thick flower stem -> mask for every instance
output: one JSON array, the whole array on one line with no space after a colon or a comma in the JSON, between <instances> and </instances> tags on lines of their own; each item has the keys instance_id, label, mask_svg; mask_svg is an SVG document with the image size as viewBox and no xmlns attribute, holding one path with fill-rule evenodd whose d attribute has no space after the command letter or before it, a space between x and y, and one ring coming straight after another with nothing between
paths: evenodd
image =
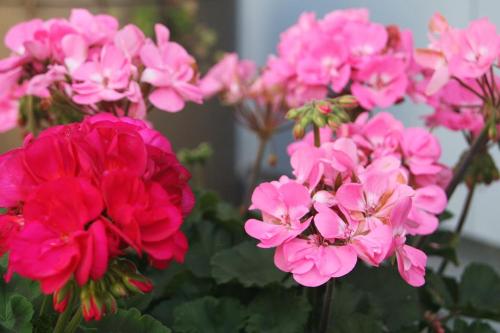
<instances>
[{"instance_id":1,"label":"thick flower stem","mask_svg":"<svg viewBox=\"0 0 500 333\"><path fill-rule=\"evenodd\" d=\"M68 325L64 333L75 333L77 330L82 320L82 312L80 307L79 307L73 316Z\"/></svg>"},{"instance_id":2,"label":"thick flower stem","mask_svg":"<svg viewBox=\"0 0 500 333\"><path fill-rule=\"evenodd\" d=\"M60 314L59 315L58 319L54 328L53 333L64 333L70 319L73 309L72 304L68 304L68 306L64 312Z\"/></svg>"},{"instance_id":3,"label":"thick flower stem","mask_svg":"<svg viewBox=\"0 0 500 333\"><path fill-rule=\"evenodd\" d=\"M37 128L36 116L34 107L33 102L33 97L28 95L27 100L27 111L26 109L27 122L26 126L28 130L28 132L34 134L32 135L36 136Z\"/></svg>"},{"instance_id":4,"label":"thick flower stem","mask_svg":"<svg viewBox=\"0 0 500 333\"><path fill-rule=\"evenodd\" d=\"M314 144L316 147L320 147L321 145L320 129L319 128L317 125L313 125L314 137Z\"/></svg>"},{"instance_id":5,"label":"thick flower stem","mask_svg":"<svg viewBox=\"0 0 500 333\"><path fill-rule=\"evenodd\" d=\"M488 126L486 125L477 138L471 144L469 149L458 162L454 173L452 178L446 189L446 195L449 201L455 191L457 187L463 179L472 160L476 157L478 153L482 151L486 145L488 141ZM421 237L417 237L414 243L414 247L420 248L424 245L427 238L427 236L423 236Z\"/></svg>"},{"instance_id":6,"label":"thick flower stem","mask_svg":"<svg viewBox=\"0 0 500 333\"><path fill-rule=\"evenodd\" d=\"M458 223L453 235L454 238L460 236L461 233L468 215L473 198L475 190L476 185L474 182L469 189ZM441 275L443 274L446 268L449 263L449 259L443 259L443 260L437 272Z\"/></svg>"},{"instance_id":7,"label":"thick flower stem","mask_svg":"<svg viewBox=\"0 0 500 333\"><path fill-rule=\"evenodd\" d=\"M485 126L479 136L474 140L469 149L463 157L459 162L455 170L453 177L448 185L446 189L446 194L449 201L459 183L462 181L471 162L478 153L484 148L488 141L488 126Z\"/></svg>"},{"instance_id":8,"label":"thick flower stem","mask_svg":"<svg viewBox=\"0 0 500 333\"><path fill-rule=\"evenodd\" d=\"M259 144L258 149L251 172L250 181L249 180L247 191L244 198L242 210L242 214L244 214L250 205L251 197L253 191L258 181L260 174L264 157L265 152L269 139L265 136L259 136Z\"/></svg>"},{"instance_id":9,"label":"thick flower stem","mask_svg":"<svg viewBox=\"0 0 500 333\"><path fill-rule=\"evenodd\" d=\"M330 320L330 311L332 300L333 295L335 287L335 279L331 279L327 284L326 286L321 313L321 316L319 328L319 333L327 333L328 331Z\"/></svg>"}]
</instances>

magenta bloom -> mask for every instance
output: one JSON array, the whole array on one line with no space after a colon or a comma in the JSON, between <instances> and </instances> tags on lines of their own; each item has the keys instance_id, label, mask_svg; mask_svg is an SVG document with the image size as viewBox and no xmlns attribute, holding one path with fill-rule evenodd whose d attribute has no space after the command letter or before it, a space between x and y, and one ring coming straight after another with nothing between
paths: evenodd
<instances>
[{"instance_id":1,"label":"magenta bloom","mask_svg":"<svg viewBox=\"0 0 500 333\"><path fill-rule=\"evenodd\" d=\"M190 175L178 161L167 139L141 121L102 114L87 119L83 122L64 126L54 127L41 133L38 138L29 137L23 147L0 156L0 165L5 172L0 175L0 206L8 208L8 212L0 217L0 251L9 253L8 278L14 273L40 282L43 293L49 294L60 290L73 278L82 288L91 280L100 280L108 270L108 263L130 249L140 255L146 255L152 265L158 268L164 268L173 260L182 262L188 246L186 238L180 230L184 218L194 206L194 197L187 184Z\"/></svg>"}]
</instances>

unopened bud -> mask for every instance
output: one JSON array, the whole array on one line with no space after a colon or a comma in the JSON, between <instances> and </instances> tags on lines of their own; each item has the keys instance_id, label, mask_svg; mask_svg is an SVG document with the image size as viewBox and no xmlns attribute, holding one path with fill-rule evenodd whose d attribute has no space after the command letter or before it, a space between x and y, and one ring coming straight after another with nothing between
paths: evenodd
<instances>
[{"instance_id":1,"label":"unopened bud","mask_svg":"<svg viewBox=\"0 0 500 333\"><path fill-rule=\"evenodd\" d=\"M336 104L343 108L347 110L350 110L358 107L359 105L358 101L357 100L354 96L350 95L345 95L335 98L335 100Z\"/></svg>"},{"instance_id":2,"label":"unopened bud","mask_svg":"<svg viewBox=\"0 0 500 333\"><path fill-rule=\"evenodd\" d=\"M324 127L326 124L326 120L324 115L322 114L316 113L312 118L313 121L316 126L320 128Z\"/></svg>"},{"instance_id":3,"label":"unopened bud","mask_svg":"<svg viewBox=\"0 0 500 333\"><path fill-rule=\"evenodd\" d=\"M61 313L65 311L69 303L73 296L75 289L74 283L71 281L64 286L53 294L53 306L56 311Z\"/></svg>"},{"instance_id":4,"label":"unopened bud","mask_svg":"<svg viewBox=\"0 0 500 333\"><path fill-rule=\"evenodd\" d=\"M330 106L328 104L324 103L321 103L317 105L317 109L323 114L329 114L332 110Z\"/></svg>"},{"instance_id":5,"label":"unopened bud","mask_svg":"<svg viewBox=\"0 0 500 333\"><path fill-rule=\"evenodd\" d=\"M135 276L126 276L124 279L125 286L132 292L137 293L148 293L152 291L153 287L153 285L151 281L145 277L137 274L133 275Z\"/></svg>"},{"instance_id":6,"label":"unopened bud","mask_svg":"<svg viewBox=\"0 0 500 333\"><path fill-rule=\"evenodd\" d=\"M293 132L294 138L298 140L303 138L305 134L305 130L303 126L302 127L300 123L297 123L293 128Z\"/></svg>"},{"instance_id":7,"label":"unopened bud","mask_svg":"<svg viewBox=\"0 0 500 333\"><path fill-rule=\"evenodd\" d=\"M278 162L278 158L276 154L272 153L271 152L268 156L268 165L272 167L274 167L276 166Z\"/></svg>"}]
</instances>

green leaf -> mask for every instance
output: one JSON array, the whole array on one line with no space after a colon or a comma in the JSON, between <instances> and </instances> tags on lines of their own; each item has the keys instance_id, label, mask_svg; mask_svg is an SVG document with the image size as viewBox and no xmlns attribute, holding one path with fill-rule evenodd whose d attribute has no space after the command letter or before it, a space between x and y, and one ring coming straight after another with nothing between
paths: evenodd
<instances>
[{"instance_id":1,"label":"green leaf","mask_svg":"<svg viewBox=\"0 0 500 333\"><path fill-rule=\"evenodd\" d=\"M231 236L228 231L219 227L208 221L200 221L195 229L195 235L191 239L191 246L186 256L185 265L196 277L206 278L211 276L211 270L210 261L213 255L218 252L231 246Z\"/></svg>"},{"instance_id":2,"label":"green leaf","mask_svg":"<svg viewBox=\"0 0 500 333\"><path fill-rule=\"evenodd\" d=\"M124 310L120 309L116 314L105 316L102 320L83 324L85 332L93 329L98 333L171 333L172 331L154 318L148 315L142 315L137 309L131 308L133 309Z\"/></svg>"},{"instance_id":3,"label":"green leaf","mask_svg":"<svg viewBox=\"0 0 500 333\"><path fill-rule=\"evenodd\" d=\"M0 293L0 332L11 333L28 333L32 332L32 326L31 322L34 312L31 302L23 296L17 294L4 298L4 295Z\"/></svg>"},{"instance_id":4,"label":"green leaf","mask_svg":"<svg viewBox=\"0 0 500 333\"><path fill-rule=\"evenodd\" d=\"M311 308L308 301L305 297L297 295L293 292L280 290L271 291L265 290L258 295L250 304L248 308L250 315L246 329L246 333L280 333L284 332L291 333L300 333L305 332L305 326L307 322Z\"/></svg>"},{"instance_id":5,"label":"green leaf","mask_svg":"<svg viewBox=\"0 0 500 333\"><path fill-rule=\"evenodd\" d=\"M37 284L27 279L22 279L16 275L14 275L10 282L6 283L4 279L0 277L0 332L24 333L33 331L31 321L34 311L31 301L39 296L39 292ZM0 276L4 276L5 271L3 264L0 268ZM6 258L4 257L2 261Z\"/></svg>"},{"instance_id":6,"label":"green leaf","mask_svg":"<svg viewBox=\"0 0 500 333\"><path fill-rule=\"evenodd\" d=\"M242 329L245 323L246 315L245 309L237 300L229 298L221 298L219 299L209 296L185 303L177 307L174 311L175 320L174 329L176 333L209 333L238 332Z\"/></svg>"},{"instance_id":7,"label":"green leaf","mask_svg":"<svg viewBox=\"0 0 500 333\"><path fill-rule=\"evenodd\" d=\"M439 215L439 220L440 222L444 222L452 218L454 215L451 211L447 210L444 211L444 212Z\"/></svg>"},{"instance_id":8,"label":"green leaf","mask_svg":"<svg viewBox=\"0 0 500 333\"><path fill-rule=\"evenodd\" d=\"M424 249L425 253L431 256L438 256L448 260L457 265L459 264L458 257L456 252L456 248L458 244L459 238L456 234L450 231L439 230L428 237Z\"/></svg>"},{"instance_id":9,"label":"green leaf","mask_svg":"<svg viewBox=\"0 0 500 333\"><path fill-rule=\"evenodd\" d=\"M237 281L247 287L255 286L259 287L263 287L273 283L281 283L287 274L280 271L275 267L273 259L273 250L269 249L261 249L256 247L255 243L248 241L229 249L221 251L214 256L211 261L212 271L212 277L220 284L232 281Z\"/></svg>"},{"instance_id":10,"label":"green leaf","mask_svg":"<svg viewBox=\"0 0 500 333\"><path fill-rule=\"evenodd\" d=\"M463 320L459 319L455 319L453 333L495 333L496 331L488 324L483 322L477 321L472 322L471 324L466 324L468 323Z\"/></svg>"},{"instance_id":11,"label":"green leaf","mask_svg":"<svg viewBox=\"0 0 500 333\"><path fill-rule=\"evenodd\" d=\"M373 318L369 316L362 314L355 313L349 316L348 320L337 321L331 326L335 326L334 332L339 333L383 333L383 327L381 323ZM335 320L335 318L332 319Z\"/></svg>"},{"instance_id":12,"label":"green leaf","mask_svg":"<svg viewBox=\"0 0 500 333\"><path fill-rule=\"evenodd\" d=\"M428 270L426 274L426 283L424 287L434 304L440 307L444 307L449 309L455 306L457 300L456 297L458 287L455 279L443 277L437 274L430 270Z\"/></svg>"},{"instance_id":13,"label":"green leaf","mask_svg":"<svg viewBox=\"0 0 500 333\"><path fill-rule=\"evenodd\" d=\"M414 288L405 283L393 267L387 267L369 268L363 265L357 265L356 269L346 277L344 282L352 284L355 288L360 290L367 294L370 305L377 316L381 318L390 331L394 331L411 325L420 320L422 314L419 305L419 300L417 288Z\"/></svg>"},{"instance_id":14,"label":"green leaf","mask_svg":"<svg viewBox=\"0 0 500 333\"><path fill-rule=\"evenodd\" d=\"M7 211L7 209L2 207L0 207L0 215L3 214L5 214Z\"/></svg>"},{"instance_id":15,"label":"green leaf","mask_svg":"<svg viewBox=\"0 0 500 333\"><path fill-rule=\"evenodd\" d=\"M500 320L500 276L490 266L475 263L468 266L463 273L459 287L459 303L466 315L482 318L487 318Z\"/></svg>"}]
</instances>

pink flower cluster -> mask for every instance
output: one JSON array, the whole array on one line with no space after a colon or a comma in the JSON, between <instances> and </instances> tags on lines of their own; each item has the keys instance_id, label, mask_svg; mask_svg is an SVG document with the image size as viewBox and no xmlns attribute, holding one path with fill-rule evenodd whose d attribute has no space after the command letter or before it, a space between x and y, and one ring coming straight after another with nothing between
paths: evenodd
<instances>
[{"instance_id":1,"label":"pink flower cluster","mask_svg":"<svg viewBox=\"0 0 500 333\"><path fill-rule=\"evenodd\" d=\"M116 118L108 113L86 118L82 123L51 128L41 133L38 138L28 137L23 147L9 152L0 156L0 206L7 208L7 213L0 216L0 256L9 251L7 280L15 273L40 282L42 291L47 294L57 292L73 279L82 287L90 280L100 280L107 271L111 259L122 255L131 248L139 255L147 255L151 264L157 268L165 268L171 260L182 262L188 246L187 239L180 230L183 218L193 207L194 197L187 183L190 177L187 171L178 161L167 139L141 121L128 118Z\"/></svg>"},{"instance_id":2,"label":"pink flower cluster","mask_svg":"<svg viewBox=\"0 0 500 333\"><path fill-rule=\"evenodd\" d=\"M16 126L18 117L18 100L24 96L34 96L42 98L49 98L56 92L64 95L80 106L85 114L94 114L100 109L120 115L126 115L136 118L144 118L149 103L161 110L172 112L180 111L184 106L186 101L201 103L203 94L197 84L198 75L194 58L180 45L170 40L168 29L160 24L155 25L156 42L146 37L139 28L131 24L120 29L118 22L114 17L106 15L94 15L83 9L73 9L69 19L58 18L45 21L36 19L18 24L11 28L5 38L5 44L12 52L11 56L0 61L0 132Z\"/></svg>"},{"instance_id":3,"label":"pink flower cluster","mask_svg":"<svg viewBox=\"0 0 500 333\"><path fill-rule=\"evenodd\" d=\"M476 134L484 127L485 121L482 111L484 100L489 99L497 100L500 96L497 87L498 78L493 69L497 64L500 51L500 37L497 32L495 25L485 18L473 21L464 29L458 29L450 26L444 17L439 14L435 14L429 23L430 33L430 43L427 49L417 49L415 53L415 60L423 68L421 72L424 79L419 82L417 90L420 94L420 99L424 100L435 109L435 113L427 118L428 124L432 126L440 125L456 131L464 130Z\"/></svg>"},{"instance_id":4,"label":"pink flower cluster","mask_svg":"<svg viewBox=\"0 0 500 333\"><path fill-rule=\"evenodd\" d=\"M305 13L300 17L298 22L283 33L277 49L277 55L270 57L267 66L262 75L264 81L269 84L282 86L286 93L286 97L289 106L296 107L316 99L324 99L329 93L342 94L350 93L356 97L363 108L370 110L376 107L386 108L402 100L408 87L408 75L414 69L413 58L413 42L411 32L392 26L387 27L369 20L369 11L365 9L334 10L319 21L313 13Z\"/></svg>"},{"instance_id":5,"label":"pink flower cluster","mask_svg":"<svg viewBox=\"0 0 500 333\"><path fill-rule=\"evenodd\" d=\"M359 116L354 123L344 125L334 134L328 129L322 129L320 147L314 147L311 132L303 140L289 146L294 179L283 176L280 180L259 185L253 193L251 209L258 209L262 214L262 220L251 219L246 222L245 229L248 234L261 242L257 246L264 248L275 248L275 264L281 270L292 273L295 280L304 286L318 286L333 278L344 276L355 267L358 258L370 265L377 266L386 259L395 255L402 278L413 286L421 286L424 282L425 269L427 257L421 250L405 244L407 235L426 235L435 231L438 225L437 215L444 211L448 200L443 189L452 175L448 168L439 163L441 149L437 139L426 130L418 128L406 128L389 113L380 113L369 120L366 113Z\"/></svg>"}]
</instances>

